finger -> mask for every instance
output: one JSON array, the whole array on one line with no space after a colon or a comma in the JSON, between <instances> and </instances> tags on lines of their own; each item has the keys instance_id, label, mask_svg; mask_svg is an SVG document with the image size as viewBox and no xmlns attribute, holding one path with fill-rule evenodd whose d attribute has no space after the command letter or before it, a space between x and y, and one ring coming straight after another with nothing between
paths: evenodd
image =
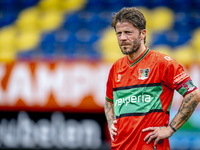
<instances>
[{"instance_id":1,"label":"finger","mask_svg":"<svg viewBox=\"0 0 200 150\"><path fill-rule=\"evenodd\" d=\"M149 140L149 136L150 137L156 133L152 132L148 134L147 134L145 138L144 139L145 142L148 138Z\"/></svg>"},{"instance_id":2,"label":"finger","mask_svg":"<svg viewBox=\"0 0 200 150\"><path fill-rule=\"evenodd\" d=\"M117 131L117 128L113 126L111 129L115 131Z\"/></svg>"},{"instance_id":3,"label":"finger","mask_svg":"<svg viewBox=\"0 0 200 150\"><path fill-rule=\"evenodd\" d=\"M156 146L160 139L158 138L157 137L154 143L154 146Z\"/></svg>"},{"instance_id":4,"label":"finger","mask_svg":"<svg viewBox=\"0 0 200 150\"><path fill-rule=\"evenodd\" d=\"M156 135L152 135L152 137L151 135L147 142L148 145L152 140L156 138Z\"/></svg>"},{"instance_id":5,"label":"finger","mask_svg":"<svg viewBox=\"0 0 200 150\"><path fill-rule=\"evenodd\" d=\"M114 136L112 135L110 136L112 141L114 140Z\"/></svg>"},{"instance_id":6,"label":"finger","mask_svg":"<svg viewBox=\"0 0 200 150\"><path fill-rule=\"evenodd\" d=\"M155 127L150 127L143 129L142 132L150 131L155 130Z\"/></svg>"},{"instance_id":7,"label":"finger","mask_svg":"<svg viewBox=\"0 0 200 150\"><path fill-rule=\"evenodd\" d=\"M114 119L113 124L117 124L117 120L115 120Z\"/></svg>"},{"instance_id":8,"label":"finger","mask_svg":"<svg viewBox=\"0 0 200 150\"><path fill-rule=\"evenodd\" d=\"M110 133L115 136L116 135L118 134L112 130L111 131Z\"/></svg>"}]
</instances>

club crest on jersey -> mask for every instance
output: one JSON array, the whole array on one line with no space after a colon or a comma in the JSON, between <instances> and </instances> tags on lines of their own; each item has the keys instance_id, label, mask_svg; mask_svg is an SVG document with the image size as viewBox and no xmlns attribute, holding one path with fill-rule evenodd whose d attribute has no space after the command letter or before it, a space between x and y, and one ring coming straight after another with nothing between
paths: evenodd
<instances>
[{"instance_id":1,"label":"club crest on jersey","mask_svg":"<svg viewBox=\"0 0 200 150\"><path fill-rule=\"evenodd\" d=\"M139 69L139 78L137 78L143 80L148 78L150 70L149 68L145 69Z\"/></svg>"}]
</instances>

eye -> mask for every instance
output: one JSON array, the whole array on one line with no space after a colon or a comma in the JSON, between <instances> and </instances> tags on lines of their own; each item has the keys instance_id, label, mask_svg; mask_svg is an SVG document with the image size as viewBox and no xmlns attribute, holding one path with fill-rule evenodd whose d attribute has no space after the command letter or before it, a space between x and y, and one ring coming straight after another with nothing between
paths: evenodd
<instances>
[{"instance_id":1,"label":"eye","mask_svg":"<svg viewBox=\"0 0 200 150\"><path fill-rule=\"evenodd\" d=\"M125 31L126 34L132 33L129 31Z\"/></svg>"},{"instance_id":2,"label":"eye","mask_svg":"<svg viewBox=\"0 0 200 150\"><path fill-rule=\"evenodd\" d=\"M123 32L118 32L115 34L119 35Z\"/></svg>"}]
</instances>

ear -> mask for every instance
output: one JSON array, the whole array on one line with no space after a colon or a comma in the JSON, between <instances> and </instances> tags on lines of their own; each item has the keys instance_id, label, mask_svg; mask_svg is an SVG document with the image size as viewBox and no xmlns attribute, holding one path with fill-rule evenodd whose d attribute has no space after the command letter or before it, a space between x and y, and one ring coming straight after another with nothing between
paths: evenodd
<instances>
[{"instance_id":1,"label":"ear","mask_svg":"<svg viewBox=\"0 0 200 150\"><path fill-rule=\"evenodd\" d=\"M144 40L146 36L146 29L142 29L144 30L141 30L141 40Z\"/></svg>"}]
</instances>

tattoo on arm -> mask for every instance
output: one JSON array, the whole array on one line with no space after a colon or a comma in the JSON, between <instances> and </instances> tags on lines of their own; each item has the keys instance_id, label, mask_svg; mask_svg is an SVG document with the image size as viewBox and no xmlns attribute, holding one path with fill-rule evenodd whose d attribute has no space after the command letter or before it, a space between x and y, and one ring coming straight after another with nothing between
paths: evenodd
<instances>
[{"instance_id":1,"label":"tattoo on arm","mask_svg":"<svg viewBox=\"0 0 200 150\"><path fill-rule=\"evenodd\" d=\"M112 103L106 101L105 104L104 111L105 109L105 115L108 123L108 127L109 129L112 123L114 119L115 120L114 110L113 105Z\"/></svg>"},{"instance_id":2,"label":"tattoo on arm","mask_svg":"<svg viewBox=\"0 0 200 150\"><path fill-rule=\"evenodd\" d=\"M175 120L174 122L173 120L170 124L173 126L176 124Z\"/></svg>"},{"instance_id":3,"label":"tattoo on arm","mask_svg":"<svg viewBox=\"0 0 200 150\"><path fill-rule=\"evenodd\" d=\"M189 97L185 99L185 102L188 103L192 97L194 97L193 93L192 95L191 93Z\"/></svg>"},{"instance_id":4,"label":"tattoo on arm","mask_svg":"<svg viewBox=\"0 0 200 150\"><path fill-rule=\"evenodd\" d=\"M179 110L179 113L182 115L180 119L184 121L187 121L194 111L196 107L198 104L198 102L194 99L194 95L191 93L183 102ZM190 103L191 99L193 99L192 102L191 101Z\"/></svg>"}]
</instances>

